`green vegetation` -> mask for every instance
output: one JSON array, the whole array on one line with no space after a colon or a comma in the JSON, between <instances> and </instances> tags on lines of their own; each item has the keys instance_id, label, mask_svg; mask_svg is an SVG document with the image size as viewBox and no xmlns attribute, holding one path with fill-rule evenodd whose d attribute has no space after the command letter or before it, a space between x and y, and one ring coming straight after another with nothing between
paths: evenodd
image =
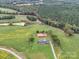
<instances>
[{"instance_id":1,"label":"green vegetation","mask_svg":"<svg viewBox=\"0 0 79 59\"><path fill-rule=\"evenodd\" d=\"M69 35L67 36L73 36L74 32L75 31L71 30L71 28L72 26L68 24L66 24L64 28L64 32L67 34Z\"/></svg>"},{"instance_id":2,"label":"green vegetation","mask_svg":"<svg viewBox=\"0 0 79 59\"><path fill-rule=\"evenodd\" d=\"M60 40L61 46L61 52L62 50L60 57L60 59L78 59L79 58L78 55L79 55L78 53L79 49L78 51L79 48L78 46L79 38L78 40L79 36L78 34L74 34L76 35L70 37L66 36L66 34L60 30L60 32L57 28L56 30L52 30L54 35L57 35ZM55 32L56 31L58 32Z\"/></svg>"},{"instance_id":3,"label":"green vegetation","mask_svg":"<svg viewBox=\"0 0 79 59\"><path fill-rule=\"evenodd\" d=\"M0 51L0 59L17 59L17 58L10 54L4 51Z\"/></svg>"},{"instance_id":4,"label":"green vegetation","mask_svg":"<svg viewBox=\"0 0 79 59\"><path fill-rule=\"evenodd\" d=\"M38 19L34 16L27 16L27 18L31 21L36 21Z\"/></svg>"},{"instance_id":5,"label":"green vegetation","mask_svg":"<svg viewBox=\"0 0 79 59\"><path fill-rule=\"evenodd\" d=\"M7 16L13 18L11 19L7 19L9 18L2 20L0 20L0 24L2 22L19 22L24 21L28 21L27 17L25 16L27 15L14 15L4 14L0 14L0 17L3 17Z\"/></svg>"},{"instance_id":6,"label":"green vegetation","mask_svg":"<svg viewBox=\"0 0 79 59\"><path fill-rule=\"evenodd\" d=\"M20 26L4 26L6 27L0 26L1 30L0 28L0 45L3 46L11 47L15 49L19 52L23 52L25 55L27 59L30 59L28 58L33 59L38 59L36 58L41 59L43 58L44 59L53 59L52 52L51 54L51 49L49 45L43 45L37 44L38 39L39 40L35 35L35 34L37 30L41 31L45 30L46 31L52 29L51 27L47 28L49 27L45 25L39 25L37 24L33 25L34 24L31 25L22 27ZM34 41L36 42L32 43L32 47L31 48L28 41L31 35L34 35L35 37ZM40 58L38 58L39 55Z\"/></svg>"},{"instance_id":7,"label":"green vegetation","mask_svg":"<svg viewBox=\"0 0 79 59\"><path fill-rule=\"evenodd\" d=\"M29 5L24 6L20 6L20 3L17 7L17 5L7 4L0 4L0 7L4 8L2 7L14 10L20 12L32 12L36 11L37 13L39 6L37 5L38 6L34 5L28 6Z\"/></svg>"},{"instance_id":8,"label":"green vegetation","mask_svg":"<svg viewBox=\"0 0 79 59\"><path fill-rule=\"evenodd\" d=\"M1 6L0 11L0 22L10 22L9 26L0 26L0 46L6 46L12 48L13 48L19 52L22 52L26 57L26 59L53 59L53 58L49 44L45 45L37 44L37 42L39 39L40 38L36 37L36 34L41 32L42 33L46 32L50 36L51 34L51 38L48 37L47 39L49 40L52 39L52 43L54 43L54 47L57 55L57 57L59 53L60 54L59 58L62 59L79 59L79 34L75 34L75 33L79 33L79 28L76 26L79 26L79 14L78 10L79 12L78 6L74 7L75 6L69 6L63 5L65 6L59 5L60 6L56 5L57 6L52 5L48 6L50 5L46 5L34 6L36 5L30 6L12 6L14 5L8 6L9 5L5 6L3 6L7 8L2 8ZM27 15L30 12L35 12L39 13L41 17L40 18L44 17L43 18L45 19L41 19L39 20L47 25L42 25L34 24L22 27L20 26L12 26L12 22L19 22L23 21L27 23L27 21L31 20L32 21L36 21L36 17L17 14L13 14L12 16L12 13L16 13L18 12L16 11L21 12L25 14L27 11ZM14 57L8 57L8 59L17 59ZM7 53L0 52L1 54L5 54ZM4 56L0 56L1 59ZM58 49L60 48L60 50L56 50ZM60 30L61 28L63 30ZM46 26L49 25L51 26ZM59 27L60 29L58 29ZM55 27L57 28L54 28Z\"/></svg>"},{"instance_id":9,"label":"green vegetation","mask_svg":"<svg viewBox=\"0 0 79 59\"><path fill-rule=\"evenodd\" d=\"M8 20L13 19L16 17L14 16L2 16L1 18L0 16L0 20L3 20L10 19Z\"/></svg>"},{"instance_id":10,"label":"green vegetation","mask_svg":"<svg viewBox=\"0 0 79 59\"><path fill-rule=\"evenodd\" d=\"M79 5L73 5L75 6L67 5L41 5L38 10L39 10L39 15L40 13L41 17L47 18L51 18L52 21L56 21L62 23L68 23L74 25L74 24L78 26L79 26L79 16L78 18L79 12L79 7L78 9Z\"/></svg>"},{"instance_id":11,"label":"green vegetation","mask_svg":"<svg viewBox=\"0 0 79 59\"><path fill-rule=\"evenodd\" d=\"M10 26L4 27L0 26L1 30L0 28L0 45L2 46L6 46L11 47L15 49L20 52L23 52L27 57L28 58L33 58L31 59L35 58L34 59L38 57L36 56L42 56L38 59L46 58L44 59L52 59L53 58L52 55L51 50L49 45L40 45L36 43L36 40L37 42L38 38L35 38L35 42L35 43L33 43L31 44L34 46L30 47L29 46L28 40L33 33L34 35L37 30L40 31L44 31L42 30L47 31L51 29L53 34L57 36L59 39L60 40L62 53L60 57L61 59L65 59L66 57L70 59L73 59L71 58L76 59L78 59L79 58L78 56L79 54L78 53L79 49L78 51L79 48L78 45L79 47L78 43L79 39L78 34L74 34L76 35L70 37L66 36L64 32L63 31L56 28L49 27L45 25L40 25L34 24L36 25L30 25L26 27L22 27L18 26L19 27L15 26ZM69 53L68 55L66 54ZM73 56L71 56L72 54ZM74 58L72 57L74 56Z\"/></svg>"},{"instance_id":12,"label":"green vegetation","mask_svg":"<svg viewBox=\"0 0 79 59\"><path fill-rule=\"evenodd\" d=\"M72 5L74 6L70 5L64 5L66 4L62 5L40 5L38 6L39 5L26 6L28 5L24 6L19 6L8 4L9 5L3 4L5 5L0 5L2 7L15 10L16 12L16 10L20 12L35 12L39 13L41 17L47 18L51 18L52 21L56 21L60 23L68 23L72 25L76 24L74 25L79 26L79 22L78 24L79 21L78 18L79 20L78 14L79 16L79 5ZM44 1L47 2L53 2L50 0L51 1L46 0Z\"/></svg>"},{"instance_id":13,"label":"green vegetation","mask_svg":"<svg viewBox=\"0 0 79 59\"><path fill-rule=\"evenodd\" d=\"M33 5L29 6L25 5L27 6L17 6L17 9L19 9L19 11L24 12L32 12L36 11L37 13L39 6Z\"/></svg>"},{"instance_id":14,"label":"green vegetation","mask_svg":"<svg viewBox=\"0 0 79 59\"><path fill-rule=\"evenodd\" d=\"M11 13L16 13L17 11L12 9L6 8L4 8L0 7L0 14L4 14Z\"/></svg>"}]
</instances>

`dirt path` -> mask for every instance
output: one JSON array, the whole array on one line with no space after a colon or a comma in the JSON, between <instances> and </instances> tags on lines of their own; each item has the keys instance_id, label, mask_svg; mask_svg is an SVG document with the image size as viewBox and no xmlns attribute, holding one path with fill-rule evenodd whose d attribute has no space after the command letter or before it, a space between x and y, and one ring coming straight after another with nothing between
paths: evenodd
<instances>
[{"instance_id":1,"label":"dirt path","mask_svg":"<svg viewBox=\"0 0 79 59\"><path fill-rule=\"evenodd\" d=\"M49 41L51 48L53 56L54 54L54 59L58 59L55 52L53 45L51 41Z\"/></svg>"},{"instance_id":2,"label":"dirt path","mask_svg":"<svg viewBox=\"0 0 79 59\"><path fill-rule=\"evenodd\" d=\"M18 59L24 59L20 56L18 55L13 51L5 48L1 48L0 46L0 50L6 51L7 52L13 55Z\"/></svg>"},{"instance_id":3,"label":"dirt path","mask_svg":"<svg viewBox=\"0 0 79 59\"><path fill-rule=\"evenodd\" d=\"M15 26L24 26L25 23L23 22L19 22L15 23L11 23ZM9 26L10 23L0 23L0 26Z\"/></svg>"}]
</instances>

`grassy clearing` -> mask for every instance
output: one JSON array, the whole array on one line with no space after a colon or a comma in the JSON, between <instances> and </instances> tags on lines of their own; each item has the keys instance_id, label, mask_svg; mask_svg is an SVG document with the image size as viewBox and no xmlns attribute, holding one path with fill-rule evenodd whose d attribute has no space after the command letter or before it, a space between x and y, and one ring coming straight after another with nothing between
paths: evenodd
<instances>
[{"instance_id":1,"label":"grassy clearing","mask_svg":"<svg viewBox=\"0 0 79 59\"><path fill-rule=\"evenodd\" d=\"M77 34L76 34L72 37L62 37L61 41L62 45L62 54L61 59L67 59L65 58L70 59L79 59L79 43L78 45L79 41L79 35Z\"/></svg>"},{"instance_id":2,"label":"grassy clearing","mask_svg":"<svg viewBox=\"0 0 79 59\"><path fill-rule=\"evenodd\" d=\"M17 59L17 58L10 54L4 51L0 51L0 59Z\"/></svg>"},{"instance_id":3,"label":"grassy clearing","mask_svg":"<svg viewBox=\"0 0 79 59\"><path fill-rule=\"evenodd\" d=\"M20 52L23 52L27 58L27 59L31 58L29 59L38 59L36 58L41 59L43 58L44 59L53 59L53 58L50 47L49 45L43 45L37 44L36 40L37 41L39 39L35 39L35 43L34 42L33 47L29 47L29 45L27 41L31 34L33 34L38 30L42 31L43 30L49 30L52 28L49 27L48 29L48 26L44 25L45 26L41 25L40 25L34 24L36 25L30 25L26 27L14 26L6 26L4 27L0 26L0 45L2 46L6 46L11 47L15 49ZM39 58L38 57L39 55Z\"/></svg>"},{"instance_id":4,"label":"grassy clearing","mask_svg":"<svg viewBox=\"0 0 79 59\"><path fill-rule=\"evenodd\" d=\"M79 41L79 34L74 34L74 36L69 37L64 34L64 31L63 33L60 29L60 32L57 28L55 31L53 29L53 33L57 35L61 42L61 52L62 50L60 57L60 59L79 59L79 43L78 45Z\"/></svg>"},{"instance_id":5,"label":"grassy clearing","mask_svg":"<svg viewBox=\"0 0 79 59\"><path fill-rule=\"evenodd\" d=\"M78 45L79 41L79 35L77 34L75 34L75 35L71 37L67 37L62 30L56 29L58 28L53 28L45 25L41 25L35 24L34 25L30 25L25 27L17 26L6 26L4 27L0 26L0 45L2 46L6 46L11 47L15 49L20 52L22 52L26 55L27 59L30 59L28 58L33 59L38 59L36 58L41 59L53 59L53 58L50 47L49 45L41 45L36 43L37 39L38 40L36 37L35 42L33 45L33 47L29 47L29 45L27 41L31 34L35 34L35 33L37 30L42 31L43 30L47 31L48 30L52 30L52 33L57 35L60 40L61 44L61 48L62 52L60 56L60 59L79 59L78 55L79 57L79 43Z\"/></svg>"}]
</instances>

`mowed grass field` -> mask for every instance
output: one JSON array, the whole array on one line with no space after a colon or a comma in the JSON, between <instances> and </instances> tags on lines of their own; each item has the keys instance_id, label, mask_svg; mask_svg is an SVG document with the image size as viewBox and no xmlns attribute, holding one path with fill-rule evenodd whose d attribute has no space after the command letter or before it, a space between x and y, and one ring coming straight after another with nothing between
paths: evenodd
<instances>
[{"instance_id":1,"label":"mowed grass field","mask_svg":"<svg viewBox=\"0 0 79 59\"><path fill-rule=\"evenodd\" d=\"M25 27L17 26L3 26L5 27L1 26L0 27L0 46L6 46L10 48L10 47L16 49L16 51L21 52L26 56L26 59L53 59L53 54L52 56L51 50L49 44L45 45L43 45L37 44L37 40L39 39L35 39L35 43L31 44L34 46L31 47L29 46L28 39L31 35L32 34L36 35L35 34L37 30L43 31L41 30L50 30L51 28L45 25L40 25L36 24L34 25L30 25Z\"/></svg>"},{"instance_id":2,"label":"mowed grass field","mask_svg":"<svg viewBox=\"0 0 79 59\"><path fill-rule=\"evenodd\" d=\"M17 58L10 54L4 51L1 51L0 49L0 59L17 59Z\"/></svg>"},{"instance_id":3,"label":"mowed grass field","mask_svg":"<svg viewBox=\"0 0 79 59\"><path fill-rule=\"evenodd\" d=\"M44 25L32 24L34 25L24 26L26 27L16 26L4 26L6 27L0 26L0 46L4 46L11 47L15 49L17 50L15 51L22 52L26 57L26 59L54 59L52 54L51 51L49 44L47 45L43 45L37 44L37 40L38 40L40 39L35 39L35 43L33 43L32 49L30 46L29 48L28 39L33 33L35 36L35 33L37 30L42 31L42 30L47 31L48 30L52 30L52 33L56 35L57 35L60 40L61 44L61 52L62 50L60 57L60 59L79 59L79 43L78 45L79 41L79 35L78 34L74 34L74 36L70 37L66 36L64 32L61 30L57 28L49 27L51 26Z\"/></svg>"},{"instance_id":4,"label":"mowed grass field","mask_svg":"<svg viewBox=\"0 0 79 59\"><path fill-rule=\"evenodd\" d=\"M62 36L61 39L62 37L61 41L62 49L62 55L60 59L79 59L79 34L75 34L74 36L70 37L66 37Z\"/></svg>"},{"instance_id":5,"label":"mowed grass field","mask_svg":"<svg viewBox=\"0 0 79 59\"><path fill-rule=\"evenodd\" d=\"M61 44L61 54L59 59L79 59L79 34L74 34L74 36L69 37L62 31L58 29L53 29L53 34L57 35L60 40Z\"/></svg>"}]
</instances>

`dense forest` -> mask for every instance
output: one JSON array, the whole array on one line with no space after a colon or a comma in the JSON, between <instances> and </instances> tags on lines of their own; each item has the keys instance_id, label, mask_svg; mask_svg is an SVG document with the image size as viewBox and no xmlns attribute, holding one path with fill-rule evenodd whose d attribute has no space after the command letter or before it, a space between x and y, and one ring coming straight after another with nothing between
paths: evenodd
<instances>
[{"instance_id":1,"label":"dense forest","mask_svg":"<svg viewBox=\"0 0 79 59\"><path fill-rule=\"evenodd\" d=\"M77 5L71 6L73 5L42 5L39 7L39 11L38 12L41 16L41 17L45 18L49 18L53 21L57 21L61 23L68 23L72 25L77 24L75 25L79 26L79 6Z\"/></svg>"}]
</instances>

